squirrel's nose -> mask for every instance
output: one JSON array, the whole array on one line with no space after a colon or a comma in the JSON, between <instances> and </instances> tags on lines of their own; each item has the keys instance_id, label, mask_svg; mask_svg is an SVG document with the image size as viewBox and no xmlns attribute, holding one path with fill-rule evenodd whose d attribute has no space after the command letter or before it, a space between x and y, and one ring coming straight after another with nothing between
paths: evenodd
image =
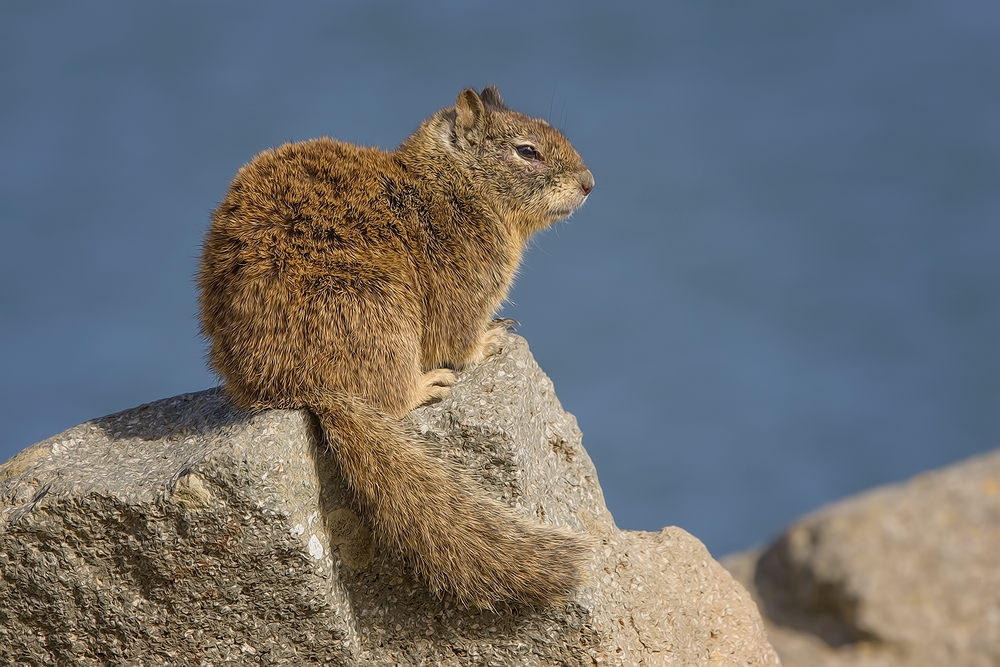
<instances>
[{"instance_id":1,"label":"squirrel's nose","mask_svg":"<svg viewBox=\"0 0 1000 667\"><path fill-rule=\"evenodd\" d=\"M592 173L588 169L580 179L580 185L585 195L589 195L595 185L595 181Z\"/></svg>"}]
</instances>

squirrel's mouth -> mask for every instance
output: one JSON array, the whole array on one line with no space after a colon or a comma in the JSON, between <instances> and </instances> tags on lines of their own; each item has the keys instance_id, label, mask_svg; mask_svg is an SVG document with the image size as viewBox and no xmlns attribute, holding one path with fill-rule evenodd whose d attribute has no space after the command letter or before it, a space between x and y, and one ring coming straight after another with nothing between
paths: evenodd
<instances>
[{"instance_id":1,"label":"squirrel's mouth","mask_svg":"<svg viewBox=\"0 0 1000 667\"><path fill-rule=\"evenodd\" d=\"M548 217L547 224L550 225L559 222L568 218L576 211L578 207L560 207L562 208L550 209L548 212Z\"/></svg>"},{"instance_id":2,"label":"squirrel's mouth","mask_svg":"<svg viewBox=\"0 0 1000 667\"><path fill-rule=\"evenodd\" d=\"M555 220L566 218L572 214L583 205L587 198L586 194L577 201L572 204L552 208L548 210L549 215Z\"/></svg>"}]
</instances>

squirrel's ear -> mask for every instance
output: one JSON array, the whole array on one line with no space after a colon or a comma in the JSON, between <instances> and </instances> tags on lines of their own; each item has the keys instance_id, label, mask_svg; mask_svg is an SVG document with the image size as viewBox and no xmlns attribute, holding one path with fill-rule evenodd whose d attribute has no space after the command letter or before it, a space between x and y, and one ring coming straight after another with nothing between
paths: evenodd
<instances>
[{"instance_id":1,"label":"squirrel's ear","mask_svg":"<svg viewBox=\"0 0 1000 667\"><path fill-rule=\"evenodd\" d=\"M496 86L491 85L485 88L480 95L481 100L487 109L494 111L504 110L506 108L503 100Z\"/></svg>"},{"instance_id":2,"label":"squirrel's ear","mask_svg":"<svg viewBox=\"0 0 1000 667\"><path fill-rule=\"evenodd\" d=\"M455 124L456 140L473 145L477 143L482 135L484 123L485 109L483 102L474 90L466 89L457 98L455 108L456 113Z\"/></svg>"}]
</instances>

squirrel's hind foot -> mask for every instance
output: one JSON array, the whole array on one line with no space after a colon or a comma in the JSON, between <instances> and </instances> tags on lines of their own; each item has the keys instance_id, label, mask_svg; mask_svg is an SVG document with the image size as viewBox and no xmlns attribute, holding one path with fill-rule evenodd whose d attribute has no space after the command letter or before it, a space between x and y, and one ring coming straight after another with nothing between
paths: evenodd
<instances>
[{"instance_id":1,"label":"squirrel's hind foot","mask_svg":"<svg viewBox=\"0 0 1000 667\"><path fill-rule=\"evenodd\" d=\"M417 406L422 405L433 400L439 400L448 396L457 379L454 371L450 369L440 368L423 374L415 405Z\"/></svg>"}]
</instances>

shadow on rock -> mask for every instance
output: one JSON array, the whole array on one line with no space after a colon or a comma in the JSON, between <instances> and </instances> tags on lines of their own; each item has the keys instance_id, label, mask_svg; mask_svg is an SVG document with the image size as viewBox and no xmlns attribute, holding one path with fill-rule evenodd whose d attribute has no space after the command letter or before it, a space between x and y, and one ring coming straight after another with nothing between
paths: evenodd
<instances>
[{"instance_id":1,"label":"shadow on rock","mask_svg":"<svg viewBox=\"0 0 1000 667\"><path fill-rule=\"evenodd\" d=\"M863 641L876 642L880 639L856 626L858 600L847 591L840 582L824 580L815 573L807 560L797 557L803 549L798 541L812 542L816 537L811 534L787 533L776 541L758 560L754 575L754 583L768 618L776 624L815 635L834 648Z\"/></svg>"}]
</instances>

